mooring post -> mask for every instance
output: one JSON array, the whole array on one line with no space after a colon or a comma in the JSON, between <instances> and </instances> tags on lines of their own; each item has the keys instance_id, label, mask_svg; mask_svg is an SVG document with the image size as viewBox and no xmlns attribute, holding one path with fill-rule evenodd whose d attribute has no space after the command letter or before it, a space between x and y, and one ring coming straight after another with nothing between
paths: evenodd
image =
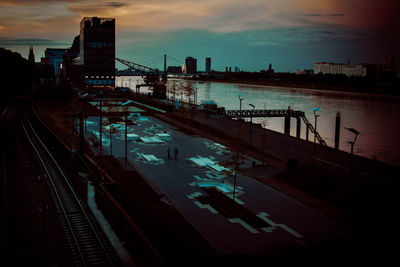
<instances>
[{"instance_id":1,"label":"mooring post","mask_svg":"<svg viewBox=\"0 0 400 267\"><path fill-rule=\"evenodd\" d=\"M301 121L300 117L296 117L296 123L297 121L296 128L296 137L299 138L300 138L301 128Z\"/></svg>"},{"instance_id":2,"label":"mooring post","mask_svg":"<svg viewBox=\"0 0 400 267\"><path fill-rule=\"evenodd\" d=\"M335 149L339 149L340 133L340 129L341 115L339 111L336 113L336 117L335 134Z\"/></svg>"},{"instance_id":3,"label":"mooring post","mask_svg":"<svg viewBox=\"0 0 400 267\"><path fill-rule=\"evenodd\" d=\"M284 132L286 135L290 135L290 115L291 109L289 105L287 115L285 116L284 127Z\"/></svg>"}]
</instances>

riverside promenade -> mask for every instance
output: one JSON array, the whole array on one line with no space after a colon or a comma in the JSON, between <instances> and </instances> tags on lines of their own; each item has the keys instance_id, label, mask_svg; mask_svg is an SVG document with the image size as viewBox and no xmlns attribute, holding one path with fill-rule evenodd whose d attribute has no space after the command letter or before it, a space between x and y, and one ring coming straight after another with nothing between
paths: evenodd
<instances>
[{"instance_id":1,"label":"riverside promenade","mask_svg":"<svg viewBox=\"0 0 400 267\"><path fill-rule=\"evenodd\" d=\"M340 150L313 142L313 136L310 132L310 141L308 141L263 128L258 124L252 124L248 121L239 121L230 117L222 115L218 115L199 109L199 107L194 111L189 110L188 105L184 104L179 106L178 110L161 113L154 110L148 109L154 116L176 125L190 133L206 135L207 137L211 136L218 139L224 143L237 140L239 128L241 127L241 144L246 154L247 154L262 161L263 148L264 146L264 161L276 166L286 167L303 165L320 164L343 170L350 170L370 178L396 183L399 167L389 165L379 161L359 156ZM152 106L171 110L171 106L159 101L153 101ZM151 102L150 98L144 98L147 103ZM137 100L142 101L143 97Z\"/></svg>"},{"instance_id":2,"label":"riverside promenade","mask_svg":"<svg viewBox=\"0 0 400 267\"><path fill-rule=\"evenodd\" d=\"M399 173L399 167L389 165L379 161L355 155L316 143L314 153L314 143L263 128L259 125L239 121L222 115L218 115L198 109L192 113L182 105L177 110L161 113L154 110L147 110L153 116L177 127L184 132L208 138L229 147L238 140L238 128L242 127L240 142L243 153L259 161L264 161L264 166L257 165L247 170L246 174L311 207L338 221L348 224L361 231L375 231L381 223L379 220L385 218L392 222L392 217L388 211L395 205L400 186L400 182L397 178ZM166 110L172 110L170 106L160 101L152 101L147 98L136 98L137 101L141 101L158 108ZM371 212L377 215L371 218ZM252 137L252 141L250 146L250 133ZM309 140L313 140L312 133Z\"/></svg>"}]
</instances>

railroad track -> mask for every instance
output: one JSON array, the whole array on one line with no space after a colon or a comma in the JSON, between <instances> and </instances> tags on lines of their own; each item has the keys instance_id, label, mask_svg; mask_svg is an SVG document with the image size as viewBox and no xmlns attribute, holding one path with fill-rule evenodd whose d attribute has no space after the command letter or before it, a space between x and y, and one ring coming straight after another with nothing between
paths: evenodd
<instances>
[{"instance_id":1,"label":"railroad track","mask_svg":"<svg viewBox=\"0 0 400 267\"><path fill-rule=\"evenodd\" d=\"M120 266L122 265L118 257L106 236L95 218L85 203L82 203L57 162L37 133L28 119L21 119L21 124L27 138L33 149L36 156L45 170L51 190L52 195L56 205L56 209L64 229L67 244L71 249L71 255L76 266Z\"/></svg>"}]
</instances>

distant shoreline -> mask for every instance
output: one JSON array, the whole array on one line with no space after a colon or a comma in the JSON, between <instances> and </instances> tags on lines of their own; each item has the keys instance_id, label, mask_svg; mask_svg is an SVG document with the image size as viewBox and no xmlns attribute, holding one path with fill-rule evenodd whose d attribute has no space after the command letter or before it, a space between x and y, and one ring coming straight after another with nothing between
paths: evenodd
<instances>
[{"instance_id":1,"label":"distant shoreline","mask_svg":"<svg viewBox=\"0 0 400 267\"><path fill-rule=\"evenodd\" d=\"M211 79L207 80L195 79L188 79L191 80L195 80L201 82L213 82L231 84L246 85L261 86L268 86L279 87L289 89L297 89L310 91L317 92L323 92L335 94L343 93L373 97L379 96L380 97L389 97L400 98L400 86L397 90L391 89L392 90L384 89L378 89L370 90L366 88L352 87L340 85L330 84L316 84L316 85L309 83L292 82L270 81L262 81L240 80L229 80Z\"/></svg>"}]
</instances>

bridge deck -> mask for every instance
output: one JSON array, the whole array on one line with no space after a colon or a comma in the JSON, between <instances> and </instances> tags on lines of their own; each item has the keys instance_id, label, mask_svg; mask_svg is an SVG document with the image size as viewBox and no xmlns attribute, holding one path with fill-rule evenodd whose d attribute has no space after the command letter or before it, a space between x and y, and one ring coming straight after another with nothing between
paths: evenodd
<instances>
[{"instance_id":1,"label":"bridge deck","mask_svg":"<svg viewBox=\"0 0 400 267\"><path fill-rule=\"evenodd\" d=\"M326 145L326 143L319 134L314 128L312 124L308 121L303 111L297 111L288 109L270 110L262 109L257 110L225 110L224 114L233 117L237 118L264 117L294 117L300 119L302 119L306 126L308 130L312 133L316 135L316 138L321 145Z\"/></svg>"},{"instance_id":2,"label":"bridge deck","mask_svg":"<svg viewBox=\"0 0 400 267\"><path fill-rule=\"evenodd\" d=\"M255 110L227 110L225 111L225 115L226 115L239 118L250 117L284 117L288 116L293 117L300 117L305 116L304 112L303 111L299 111L284 109L273 110L261 109Z\"/></svg>"}]
</instances>

